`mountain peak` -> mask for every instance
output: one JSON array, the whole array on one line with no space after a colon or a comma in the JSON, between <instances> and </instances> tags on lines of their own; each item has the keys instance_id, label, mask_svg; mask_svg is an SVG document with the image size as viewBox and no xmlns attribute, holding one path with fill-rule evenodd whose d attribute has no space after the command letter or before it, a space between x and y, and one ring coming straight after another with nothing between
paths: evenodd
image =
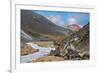
<instances>
[{"instance_id":1,"label":"mountain peak","mask_svg":"<svg viewBox=\"0 0 100 73\"><path fill-rule=\"evenodd\" d=\"M77 24L71 24L67 26L67 28L73 31L78 31L83 27L81 25Z\"/></svg>"}]
</instances>

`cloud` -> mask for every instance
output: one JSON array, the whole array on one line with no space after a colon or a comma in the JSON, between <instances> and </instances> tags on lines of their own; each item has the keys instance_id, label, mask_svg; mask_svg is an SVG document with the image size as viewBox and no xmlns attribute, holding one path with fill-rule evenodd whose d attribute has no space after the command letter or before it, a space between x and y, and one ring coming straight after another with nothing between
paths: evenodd
<instances>
[{"instance_id":1,"label":"cloud","mask_svg":"<svg viewBox=\"0 0 100 73\"><path fill-rule=\"evenodd\" d=\"M49 20L57 25L62 26L64 25L64 21L62 20L62 16L60 15L51 15L47 17Z\"/></svg>"},{"instance_id":2,"label":"cloud","mask_svg":"<svg viewBox=\"0 0 100 73\"><path fill-rule=\"evenodd\" d=\"M73 24L78 24L78 21L73 17L69 18L67 21L68 25Z\"/></svg>"},{"instance_id":3,"label":"cloud","mask_svg":"<svg viewBox=\"0 0 100 73\"><path fill-rule=\"evenodd\" d=\"M79 24L78 20L76 19L78 18L72 17L68 18L66 21L66 26L65 24L66 28L68 25L76 24L80 26L82 29L83 26Z\"/></svg>"}]
</instances>

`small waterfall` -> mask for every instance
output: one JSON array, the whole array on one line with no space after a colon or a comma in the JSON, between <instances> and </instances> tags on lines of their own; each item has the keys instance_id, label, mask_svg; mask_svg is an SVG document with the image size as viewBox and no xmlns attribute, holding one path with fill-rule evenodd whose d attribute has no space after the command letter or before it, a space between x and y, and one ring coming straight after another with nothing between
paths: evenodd
<instances>
[{"instance_id":1,"label":"small waterfall","mask_svg":"<svg viewBox=\"0 0 100 73\"><path fill-rule=\"evenodd\" d=\"M26 38L24 39L32 40L32 38L22 30L21 31L21 37Z\"/></svg>"}]
</instances>

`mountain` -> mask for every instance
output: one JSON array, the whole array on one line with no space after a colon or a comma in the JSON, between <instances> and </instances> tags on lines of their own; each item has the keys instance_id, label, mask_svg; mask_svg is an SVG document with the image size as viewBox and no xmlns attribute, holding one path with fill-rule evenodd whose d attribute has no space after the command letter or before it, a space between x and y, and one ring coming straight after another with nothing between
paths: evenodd
<instances>
[{"instance_id":1,"label":"mountain","mask_svg":"<svg viewBox=\"0 0 100 73\"><path fill-rule=\"evenodd\" d=\"M49 20L45 17L37 13L33 12L31 11L33 10L21 10L21 29L28 34L32 36L32 35L36 34L34 35L41 36L41 34L57 35L69 35L69 33L72 32L68 29L66 29L62 27L58 26Z\"/></svg>"},{"instance_id":2,"label":"mountain","mask_svg":"<svg viewBox=\"0 0 100 73\"><path fill-rule=\"evenodd\" d=\"M77 24L70 24L72 25L68 25L67 28L73 31L78 31L83 27L81 25Z\"/></svg>"}]
</instances>

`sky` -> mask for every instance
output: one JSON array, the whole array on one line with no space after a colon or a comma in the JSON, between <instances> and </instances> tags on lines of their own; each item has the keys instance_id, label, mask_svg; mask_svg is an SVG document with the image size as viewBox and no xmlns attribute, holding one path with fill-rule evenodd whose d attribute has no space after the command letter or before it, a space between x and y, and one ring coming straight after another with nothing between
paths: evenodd
<instances>
[{"instance_id":1,"label":"sky","mask_svg":"<svg viewBox=\"0 0 100 73\"><path fill-rule=\"evenodd\" d=\"M33 10L33 12L35 12L41 15L42 15L57 25L64 27L67 27L67 25L76 24L83 26L87 24L89 21L90 14L89 13L75 12L68 12L54 11L49 11L37 10Z\"/></svg>"}]
</instances>

